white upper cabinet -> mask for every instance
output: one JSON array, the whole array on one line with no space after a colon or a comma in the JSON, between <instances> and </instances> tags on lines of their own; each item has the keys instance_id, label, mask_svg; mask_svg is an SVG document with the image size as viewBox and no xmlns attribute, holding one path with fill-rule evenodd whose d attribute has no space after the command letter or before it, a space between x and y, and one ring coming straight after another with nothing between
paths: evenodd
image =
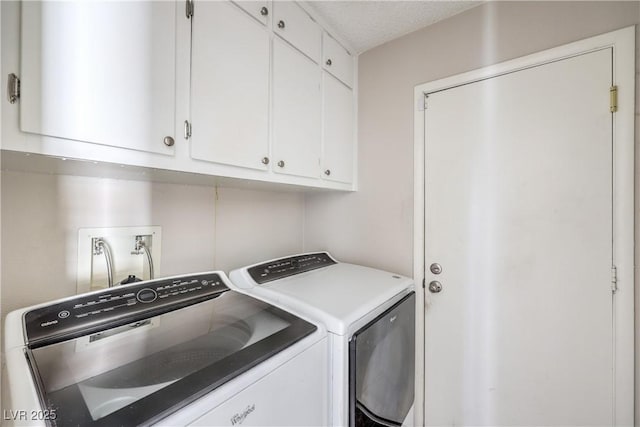
<instances>
[{"instance_id":1,"label":"white upper cabinet","mask_svg":"<svg viewBox=\"0 0 640 427\"><path fill-rule=\"evenodd\" d=\"M137 1L85 0L50 1L24 0L20 2L1 2L3 20L15 25L2 25L3 69L21 79L18 101L3 108L2 149L14 154L36 170L54 169L63 173L154 178L172 170L177 181L212 182L206 176L342 190L355 190L355 156L354 59L301 4L291 1L198 0L185 4L185 0ZM19 152L42 154L51 165L43 165L29 156L17 156ZM129 166L146 169L127 171Z\"/></svg>"},{"instance_id":2,"label":"white upper cabinet","mask_svg":"<svg viewBox=\"0 0 640 427\"><path fill-rule=\"evenodd\" d=\"M320 159L321 105L321 71L319 66L281 40L274 38L273 45L273 143L272 149L274 164L272 168L276 172L308 177L319 177Z\"/></svg>"},{"instance_id":3,"label":"white upper cabinet","mask_svg":"<svg viewBox=\"0 0 640 427\"><path fill-rule=\"evenodd\" d=\"M324 69L328 71L348 86L353 88L353 59L347 50L342 47L338 42L327 33L323 31L323 59L322 64Z\"/></svg>"},{"instance_id":4,"label":"white upper cabinet","mask_svg":"<svg viewBox=\"0 0 640 427\"><path fill-rule=\"evenodd\" d=\"M173 143L176 138L176 34L177 4L172 2L126 2L92 1L46 2L23 1L22 8L20 127L25 132L79 141L170 155L174 153Z\"/></svg>"},{"instance_id":5,"label":"white upper cabinet","mask_svg":"<svg viewBox=\"0 0 640 427\"><path fill-rule=\"evenodd\" d=\"M322 29L303 9L294 2L286 1L275 1L273 4L273 29L275 33L290 43L318 64L321 59L321 45Z\"/></svg>"},{"instance_id":6,"label":"white upper cabinet","mask_svg":"<svg viewBox=\"0 0 640 427\"><path fill-rule=\"evenodd\" d=\"M203 1L195 4L196 14L192 29L191 111L192 119L191 156L196 159L256 169L267 169L269 149L269 111L270 35L268 29L231 2Z\"/></svg>"},{"instance_id":7,"label":"white upper cabinet","mask_svg":"<svg viewBox=\"0 0 640 427\"><path fill-rule=\"evenodd\" d=\"M353 182L354 160L354 100L352 90L328 73L323 72L323 151L322 166L324 179L347 183Z\"/></svg>"}]
</instances>

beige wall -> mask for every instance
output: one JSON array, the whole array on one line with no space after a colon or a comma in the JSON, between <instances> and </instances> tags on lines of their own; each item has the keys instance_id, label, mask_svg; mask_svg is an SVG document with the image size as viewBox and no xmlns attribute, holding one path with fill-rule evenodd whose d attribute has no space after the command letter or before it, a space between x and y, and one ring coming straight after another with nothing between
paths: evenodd
<instances>
[{"instance_id":1,"label":"beige wall","mask_svg":"<svg viewBox=\"0 0 640 427\"><path fill-rule=\"evenodd\" d=\"M640 2L489 2L456 16L363 53L359 59L359 192L352 194L315 194L306 196L305 227L305 250L327 249L341 259L412 275L413 173L413 90L416 85L525 55L613 30L640 23ZM640 375L636 375L636 414L640 408ZM636 114L640 103L640 83L636 73ZM636 289L636 312L640 313L640 292ZM636 195L636 218L640 218L639 203ZM636 241L640 241L640 227L636 227ZM637 354L640 354L640 338L636 342ZM637 35L637 53L640 49L640 34ZM636 178L636 188L640 188L640 178ZM640 148L635 153L640 160ZM640 116L636 115L637 130ZM635 323L640 325L640 314ZM640 372L638 362L635 369Z\"/></svg>"},{"instance_id":2,"label":"beige wall","mask_svg":"<svg viewBox=\"0 0 640 427\"><path fill-rule=\"evenodd\" d=\"M0 331L5 316L14 309L76 294L78 228L157 225L162 227L161 275L165 276L199 271L220 270L227 272L234 268L268 259L301 252L303 244L304 197L301 193L246 190L85 177L4 171L0 175L1 191L1 242ZM7 396L4 372L0 401L0 412L5 404L1 396Z\"/></svg>"},{"instance_id":3,"label":"beige wall","mask_svg":"<svg viewBox=\"0 0 640 427\"><path fill-rule=\"evenodd\" d=\"M301 193L284 193L208 187L96 178L3 171L1 177L2 252L1 273L2 294L1 311L3 317L13 309L75 294L76 288L78 228L157 225L162 227L162 276L216 269L225 271L262 260L302 251L303 197Z\"/></svg>"}]
</instances>

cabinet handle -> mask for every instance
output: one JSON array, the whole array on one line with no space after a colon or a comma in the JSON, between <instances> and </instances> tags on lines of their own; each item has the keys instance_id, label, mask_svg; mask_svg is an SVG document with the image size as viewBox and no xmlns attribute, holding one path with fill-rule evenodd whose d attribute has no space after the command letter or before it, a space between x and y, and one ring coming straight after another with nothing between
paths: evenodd
<instances>
[{"instance_id":1,"label":"cabinet handle","mask_svg":"<svg viewBox=\"0 0 640 427\"><path fill-rule=\"evenodd\" d=\"M166 136L163 141L165 145L169 147L173 146L175 142L174 140L175 139L170 136Z\"/></svg>"},{"instance_id":2,"label":"cabinet handle","mask_svg":"<svg viewBox=\"0 0 640 427\"><path fill-rule=\"evenodd\" d=\"M284 29L285 27L285 22L282 20L280 20L277 25L279 27L277 28Z\"/></svg>"},{"instance_id":3,"label":"cabinet handle","mask_svg":"<svg viewBox=\"0 0 640 427\"><path fill-rule=\"evenodd\" d=\"M268 11L267 7L262 7L260 11L260 13L262 16L266 16L268 15Z\"/></svg>"},{"instance_id":4,"label":"cabinet handle","mask_svg":"<svg viewBox=\"0 0 640 427\"><path fill-rule=\"evenodd\" d=\"M280 168L284 168L285 164L286 163L282 160L280 160L277 164Z\"/></svg>"},{"instance_id":5,"label":"cabinet handle","mask_svg":"<svg viewBox=\"0 0 640 427\"><path fill-rule=\"evenodd\" d=\"M331 59L327 59L326 64L327 66L331 66L332 65L332 61Z\"/></svg>"},{"instance_id":6,"label":"cabinet handle","mask_svg":"<svg viewBox=\"0 0 640 427\"><path fill-rule=\"evenodd\" d=\"M268 165L270 160L269 159L268 157L263 157L262 160L262 164L267 165Z\"/></svg>"},{"instance_id":7,"label":"cabinet handle","mask_svg":"<svg viewBox=\"0 0 640 427\"><path fill-rule=\"evenodd\" d=\"M324 173L326 176L330 176L331 172L330 169L328 169L324 171Z\"/></svg>"}]
</instances>

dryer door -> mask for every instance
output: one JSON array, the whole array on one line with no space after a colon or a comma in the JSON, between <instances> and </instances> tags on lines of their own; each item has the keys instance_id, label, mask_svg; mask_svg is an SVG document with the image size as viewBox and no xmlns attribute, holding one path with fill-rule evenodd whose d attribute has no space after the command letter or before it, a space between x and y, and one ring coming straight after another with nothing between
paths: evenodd
<instances>
[{"instance_id":1,"label":"dryer door","mask_svg":"<svg viewBox=\"0 0 640 427\"><path fill-rule=\"evenodd\" d=\"M350 414L350 426L398 426L402 425L414 402L415 352L415 292L411 293L354 334L350 342L349 366L350 376L349 398Z\"/></svg>"}]
</instances>

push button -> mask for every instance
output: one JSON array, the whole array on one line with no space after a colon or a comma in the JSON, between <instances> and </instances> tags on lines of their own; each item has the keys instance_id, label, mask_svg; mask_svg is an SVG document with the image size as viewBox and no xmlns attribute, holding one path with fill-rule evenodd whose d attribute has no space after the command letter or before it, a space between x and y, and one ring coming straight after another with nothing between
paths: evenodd
<instances>
[{"instance_id":1,"label":"push button","mask_svg":"<svg viewBox=\"0 0 640 427\"><path fill-rule=\"evenodd\" d=\"M150 303L156 300L157 298L157 294L155 290L147 288L140 290L136 295L137 300L141 302L142 303Z\"/></svg>"}]
</instances>

